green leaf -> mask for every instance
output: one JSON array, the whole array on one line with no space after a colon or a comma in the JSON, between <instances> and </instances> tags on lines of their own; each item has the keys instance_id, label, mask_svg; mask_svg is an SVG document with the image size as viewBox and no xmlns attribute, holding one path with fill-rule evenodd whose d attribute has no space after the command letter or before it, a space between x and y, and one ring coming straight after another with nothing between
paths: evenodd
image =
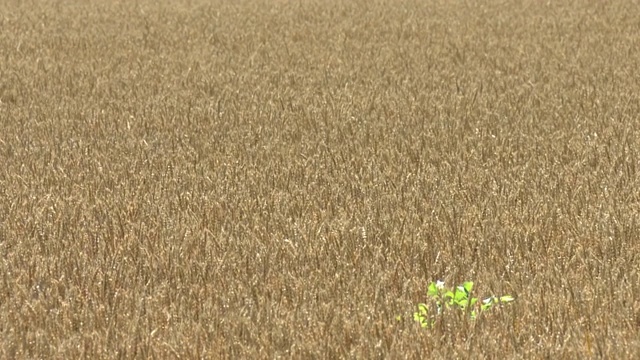
<instances>
[{"instance_id":1,"label":"green leaf","mask_svg":"<svg viewBox=\"0 0 640 360\"><path fill-rule=\"evenodd\" d=\"M500 302L506 303L511 302L515 300L515 298L509 295L505 295L505 296L500 297Z\"/></svg>"},{"instance_id":2,"label":"green leaf","mask_svg":"<svg viewBox=\"0 0 640 360\"><path fill-rule=\"evenodd\" d=\"M455 296L453 292L449 290L444 295L445 302L448 299L451 304Z\"/></svg>"},{"instance_id":3,"label":"green leaf","mask_svg":"<svg viewBox=\"0 0 640 360\"><path fill-rule=\"evenodd\" d=\"M416 312L413 315L414 321L419 322L422 328L427 327L429 326L429 321L427 317L426 318L426 313Z\"/></svg>"},{"instance_id":4,"label":"green leaf","mask_svg":"<svg viewBox=\"0 0 640 360\"><path fill-rule=\"evenodd\" d=\"M462 309L466 309L468 305L468 299L465 298L465 299L460 300L456 302L456 305Z\"/></svg>"},{"instance_id":5,"label":"green leaf","mask_svg":"<svg viewBox=\"0 0 640 360\"><path fill-rule=\"evenodd\" d=\"M473 288L474 283L472 281L468 281L463 283L463 288L467 294L470 294Z\"/></svg>"},{"instance_id":6,"label":"green leaf","mask_svg":"<svg viewBox=\"0 0 640 360\"><path fill-rule=\"evenodd\" d=\"M413 315L414 320L420 322L423 320L423 316L419 313L417 312L416 311Z\"/></svg>"},{"instance_id":7,"label":"green leaf","mask_svg":"<svg viewBox=\"0 0 640 360\"><path fill-rule=\"evenodd\" d=\"M428 306L426 304L422 303L420 304L418 304L418 312L421 314L427 315L428 313Z\"/></svg>"},{"instance_id":8,"label":"green leaf","mask_svg":"<svg viewBox=\"0 0 640 360\"><path fill-rule=\"evenodd\" d=\"M481 311L484 311L489 309L493 306L494 302L494 297L490 297L482 300Z\"/></svg>"},{"instance_id":9,"label":"green leaf","mask_svg":"<svg viewBox=\"0 0 640 360\"><path fill-rule=\"evenodd\" d=\"M432 298L435 299L439 297L439 292L437 287L435 283L432 282L429 286L428 288L427 295Z\"/></svg>"},{"instance_id":10,"label":"green leaf","mask_svg":"<svg viewBox=\"0 0 640 360\"><path fill-rule=\"evenodd\" d=\"M474 298L476 297L472 298L470 302L470 306L472 307L477 303L478 299L479 298Z\"/></svg>"},{"instance_id":11,"label":"green leaf","mask_svg":"<svg viewBox=\"0 0 640 360\"><path fill-rule=\"evenodd\" d=\"M459 302L467 299L468 295L468 294L464 288L460 287L458 287L454 296L454 300L456 303L460 303Z\"/></svg>"},{"instance_id":12,"label":"green leaf","mask_svg":"<svg viewBox=\"0 0 640 360\"><path fill-rule=\"evenodd\" d=\"M401 322L402 320L402 316L400 315L398 315L395 317L396 321Z\"/></svg>"}]
</instances>

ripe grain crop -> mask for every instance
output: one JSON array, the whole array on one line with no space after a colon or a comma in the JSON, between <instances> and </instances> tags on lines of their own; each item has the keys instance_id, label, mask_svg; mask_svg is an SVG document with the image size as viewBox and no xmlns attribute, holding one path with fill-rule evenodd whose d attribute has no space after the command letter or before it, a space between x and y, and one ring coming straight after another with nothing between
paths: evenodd
<instances>
[{"instance_id":1,"label":"ripe grain crop","mask_svg":"<svg viewBox=\"0 0 640 360\"><path fill-rule=\"evenodd\" d=\"M381 0L135 1L13 0L0 3L0 358L8 358L534 358L640 358L640 179L638 174L640 147L640 13L633 1L495 1ZM450 285L473 279L482 293L511 294L517 301L476 321L450 316L431 329L394 318L424 300L427 283L442 279Z\"/></svg>"}]
</instances>

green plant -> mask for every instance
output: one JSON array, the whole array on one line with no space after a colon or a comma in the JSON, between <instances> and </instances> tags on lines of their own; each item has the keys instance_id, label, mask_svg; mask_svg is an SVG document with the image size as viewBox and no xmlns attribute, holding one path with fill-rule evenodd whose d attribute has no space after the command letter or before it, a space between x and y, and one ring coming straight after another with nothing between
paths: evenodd
<instances>
[{"instance_id":1,"label":"green plant","mask_svg":"<svg viewBox=\"0 0 640 360\"><path fill-rule=\"evenodd\" d=\"M492 308L494 305L508 303L516 299L510 295L497 296L491 296L484 299L479 303L478 298L472 296L472 292L474 283L470 281L465 282L450 290L446 288L443 281L432 282L428 287L427 296L435 303L436 311L436 315L442 315L445 310L456 309L469 314L470 318L475 320L479 314ZM413 319L419 323L423 327L432 327L435 322L435 317L430 316L430 311L429 304L425 303L420 303L416 312L413 313Z\"/></svg>"}]
</instances>

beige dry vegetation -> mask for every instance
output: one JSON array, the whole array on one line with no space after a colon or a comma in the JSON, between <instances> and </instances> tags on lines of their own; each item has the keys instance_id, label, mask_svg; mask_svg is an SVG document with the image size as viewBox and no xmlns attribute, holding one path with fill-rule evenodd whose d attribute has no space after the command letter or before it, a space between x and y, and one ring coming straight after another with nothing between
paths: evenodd
<instances>
[{"instance_id":1,"label":"beige dry vegetation","mask_svg":"<svg viewBox=\"0 0 640 360\"><path fill-rule=\"evenodd\" d=\"M640 145L640 12L632 1L313 1L127 1L10 1L0 3L0 358L458 358L631 358L640 356L640 179L638 174ZM475 322L451 316L426 331L410 321L395 322L396 314L409 314L424 296L429 280L475 281L480 294L513 294L518 301Z\"/></svg>"}]
</instances>

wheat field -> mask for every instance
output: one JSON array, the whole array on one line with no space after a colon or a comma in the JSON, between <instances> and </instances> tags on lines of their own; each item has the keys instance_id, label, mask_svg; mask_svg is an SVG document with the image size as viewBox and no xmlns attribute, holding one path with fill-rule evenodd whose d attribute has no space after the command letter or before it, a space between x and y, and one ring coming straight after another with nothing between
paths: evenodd
<instances>
[{"instance_id":1,"label":"wheat field","mask_svg":"<svg viewBox=\"0 0 640 360\"><path fill-rule=\"evenodd\" d=\"M137 1L9 0L0 4L0 359L225 358L367 359L440 358L640 358L640 133L640 11L634 1L314 0L141 0ZM433 328L423 329L410 318L418 302L425 301L427 284L438 279L452 285L471 279L480 294L512 294L517 300L474 321L462 316L443 316Z\"/></svg>"}]
</instances>

